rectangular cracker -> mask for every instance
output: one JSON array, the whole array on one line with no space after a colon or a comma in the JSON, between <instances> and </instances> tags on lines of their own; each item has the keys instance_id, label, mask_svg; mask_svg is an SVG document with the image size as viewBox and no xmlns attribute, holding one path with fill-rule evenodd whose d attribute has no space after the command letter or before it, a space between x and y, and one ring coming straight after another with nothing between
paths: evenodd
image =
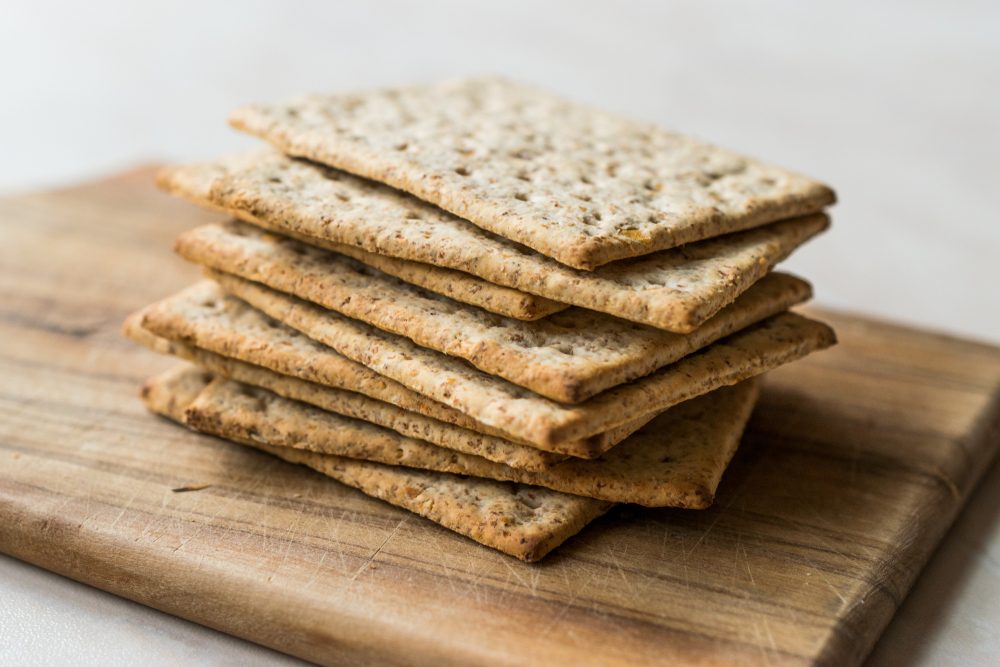
<instances>
[{"instance_id":1,"label":"rectangular cracker","mask_svg":"<svg viewBox=\"0 0 1000 667\"><path fill-rule=\"evenodd\" d=\"M833 344L836 338L828 326L791 313L777 315L727 338L639 380L616 387L575 406L560 404L477 370L461 361L415 345L407 339L383 332L357 321L331 316L329 312L255 283L224 274L217 274L225 288L258 310L417 392L445 404L509 435L511 439L547 450L576 456L587 437L609 430L720 387L739 382ZM234 306L216 290L202 285L154 305L143 320L144 327L168 339L192 334L190 321Z\"/></svg>"},{"instance_id":2,"label":"rectangular cracker","mask_svg":"<svg viewBox=\"0 0 1000 667\"><path fill-rule=\"evenodd\" d=\"M564 309L567 305L543 297L493 283L465 272L387 255L368 252L359 247L317 238L306 237L290 229L276 229L265 220L244 212L240 217L256 226L280 232L319 247L345 255L395 277L433 292L501 315L529 321L541 318ZM165 169L157 176L157 183L166 190L202 206L226 212L226 208L214 203L209 196L208 186L217 178L226 175L220 164L204 163L181 169Z\"/></svg>"},{"instance_id":3,"label":"rectangular cracker","mask_svg":"<svg viewBox=\"0 0 1000 667\"><path fill-rule=\"evenodd\" d=\"M576 270L496 236L432 206L381 185L271 152L259 152L212 163L164 170L158 181L168 191L199 202L207 201L241 219L299 237L315 245L337 243L361 248L368 252L431 264L470 273L494 283L663 329L683 333L691 332L738 296L800 245L826 228L830 220L822 214L792 219L632 260L622 261L591 272Z\"/></svg>"},{"instance_id":4,"label":"rectangular cracker","mask_svg":"<svg viewBox=\"0 0 1000 667\"><path fill-rule=\"evenodd\" d=\"M280 396L309 404L348 418L359 419L444 448L477 456L515 468L530 470L543 470L566 457L543 451L498 437L481 433L450 424L353 392L325 386L274 372L264 368L156 336L141 326L143 311L138 311L126 319L122 329L125 336L158 352L175 356L194 363L215 375L268 390Z\"/></svg>"},{"instance_id":5,"label":"rectangular cracker","mask_svg":"<svg viewBox=\"0 0 1000 667\"><path fill-rule=\"evenodd\" d=\"M596 460L565 462L543 471L519 470L474 456L454 452L361 422L351 423L340 416L233 381L215 379L186 410L186 422L196 430L238 440L246 440L395 465L536 485L562 492L616 502L656 507L706 508L712 504L718 483L737 447L758 394L753 380L715 391L670 409Z\"/></svg>"},{"instance_id":6,"label":"rectangular cracker","mask_svg":"<svg viewBox=\"0 0 1000 667\"><path fill-rule=\"evenodd\" d=\"M247 106L230 115L231 125L268 141L283 152L317 161L409 192L479 226L575 268L590 269L613 260L637 256L819 210L835 201L834 192L819 182L682 135L568 101L547 92L499 78L480 78L422 86L301 97L282 104Z\"/></svg>"},{"instance_id":7,"label":"rectangular cracker","mask_svg":"<svg viewBox=\"0 0 1000 667\"><path fill-rule=\"evenodd\" d=\"M541 488L391 466L289 448L274 447L251 441L241 443L264 451L290 462L307 466L363 493L415 513L482 544L528 562L539 560L609 508L610 503L556 492ZM150 379L143 387L143 399L151 411L183 423L186 408L204 388L210 379L203 371L186 365Z\"/></svg>"},{"instance_id":8,"label":"rectangular cracker","mask_svg":"<svg viewBox=\"0 0 1000 667\"><path fill-rule=\"evenodd\" d=\"M605 390L645 375L719 339L808 299L812 290L806 282L784 274L769 274L691 334L678 334L643 326L584 309L573 308L533 323L504 318L432 294L345 257L238 222L200 226L179 236L175 249L188 260L271 287L397 335L405 336L420 346L464 359L482 370L557 401L577 403Z\"/></svg>"},{"instance_id":9,"label":"rectangular cracker","mask_svg":"<svg viewBox=\"0 0 1000 667\"><path fill-rule=\"evenodd\" d=\"M417 393L398 383L344 357L332 349L270 319L238 299L224 297L212 283L205 283L131 315L122 328L126 336L160 353L171 354L198 364L217 374L267 388L283 395L337 411L333 406L343 406L343 393L367 396L404 411L409 415L417 414L458 429L447 434L415 420L395 419L381 425L393 428L405 428L404 434L425 439L440 437L440 441L431 441L513 466L532 469L544 467L567 454L592 459L615 445L653 418L656 412L645 414L620 426L562 445L560 454L538 450L497 429L481 424L467 415ZM258 370L271 370L282 379L298 379L307 386L297 388L289 382L268 381ZM163 337L142 327L148 312L159 311L153 316ZM414 427L427 436L413 434ZM390 417L389 412L374 413Z\"/></svg>"},{"instance_id":10,"label":"rectangular cracker","mask_svg":"<svg viewBox=\"0 0 1000 667\"><path fill-rule=\"evenodd\" d=\"M496 314L526 321L534 321L568 308L568 304L560 303L544 297L489 282L481 278L456 270L384 255L374 254L354 246L326 241L292 233L293 237L306 243L339 253L401 280L460 302L479 307ZM269 228L258 220L258 227Z\"/></svg>"}]
</instances>

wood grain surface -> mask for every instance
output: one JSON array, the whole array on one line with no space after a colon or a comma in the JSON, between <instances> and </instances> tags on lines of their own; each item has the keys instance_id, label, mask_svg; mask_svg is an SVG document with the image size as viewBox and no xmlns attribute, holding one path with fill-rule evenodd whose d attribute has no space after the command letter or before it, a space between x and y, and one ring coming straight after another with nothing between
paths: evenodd
<instances>
[{"instance_id":1,"label":"wood grain surface","mask_svg":"<svg viewBox=\"0 0 1000 667\"><path fill-rule=\"evenodd\" d=\"M1000 438L1000 349L831 313L817 313L837 326L842 345L770 375L743 446L723 481L716 507L705 511L615 509L538 565L525 565L312 473L237 446L190 433L146 413L135 395L141 380L171 363L121 339L117 331L124 314L193 280L197 273L170 254L172 239L182 229L215 217L153 192L148 169L97 184L0 201L0 551L182 617L315 661L330 664L850 664L861 662L994 455Z\"/></svg>"}]
</instances>

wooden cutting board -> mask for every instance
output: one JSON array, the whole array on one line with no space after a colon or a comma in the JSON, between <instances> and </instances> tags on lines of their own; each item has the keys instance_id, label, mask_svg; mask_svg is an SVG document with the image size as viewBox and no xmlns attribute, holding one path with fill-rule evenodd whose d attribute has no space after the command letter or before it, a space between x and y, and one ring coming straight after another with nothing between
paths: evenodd
<instances>
[{"instance_id":1,"label":"wooden cutting board","mask_svg":"<svg viewBox=\"0 0 1000 667\"><path fill-rule=\"evenodd\" d=\"M140 170L98 184L0 201L0 551L159 609L314 661L332 664L853 664L863 659L992 458L1000 439L1000 349L839 314L815 312L837 326L841 345L772 374L741 450L724 479L716 507L706 511L615 509L538 565L525 565L307 471L233 445L191 433L145 413L135 394L142 379L172 363L121 340L117 329L125 314L191 281L197 274L169 252L173 236L186 227L214 217L152 191L150 170ZM198 491L171 491L198 483L211 485Z\"/></svg>"}]
</instances>

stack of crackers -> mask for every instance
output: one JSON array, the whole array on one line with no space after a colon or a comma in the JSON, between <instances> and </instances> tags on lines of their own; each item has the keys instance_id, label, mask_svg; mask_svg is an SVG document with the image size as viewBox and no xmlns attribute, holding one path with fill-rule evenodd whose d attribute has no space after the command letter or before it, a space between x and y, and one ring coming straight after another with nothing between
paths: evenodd
<instances>
[{"instance_id":1,"label":"stack of crackers","mask_svg":"<svg viewBox=\"0 0 1000 667\"><path fill-rule=\"evenodd\" d=\"M536 561L616 503L699 509L710 505L758 396L755 376L835 343L830 327L788 310L812 296L807 282L771 268L830 224L822 209L834 202L834 192L818 182L673 132L579 105L542 91L500 79L476 79L427 86L304 98L236 110L230 123L270 145L250 153L164 171L159 184L177 196L226 213L232 220L191 229L177 240L177 252L203 267L207 279L129 317L125 334L158 351L192 362L149 381L142 392L149 408L187 425L304 465L522 560Z\"/></svg>"}]
</instances>

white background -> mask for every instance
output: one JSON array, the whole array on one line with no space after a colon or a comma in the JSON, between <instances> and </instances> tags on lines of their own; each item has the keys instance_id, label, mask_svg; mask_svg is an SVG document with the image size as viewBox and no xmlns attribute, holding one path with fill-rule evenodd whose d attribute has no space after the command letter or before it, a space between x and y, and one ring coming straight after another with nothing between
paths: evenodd
<instances>
[{"instance_id":1,"label":"white background","mask_svg":"<svg viewBox=\"0 0 1000 667\"><path fill-rule=\"evenodd\" d=\"M537 83L572 97L687 132L823 179L839 191L833 229L786 264L815 283L818 302L1000 342L1000 3L944 2L437 2L201 2L2 2L0 9L0 193L45 187L91 178L144 161L203 158L252 144L225 127L226 112L239 104L301 93L423 81L479 73L499 73ZM57 650L46 638L57 630L68 638L68 652L48 654L52 659L100 655L78 649L108 632L123 660L132 645L189 662L243 661L245 645L66 583L12 561L0 558L0 663ZM983 658L989 655L984 639L1000 621L996 600L1000 597L996 513L980 508L975 531L957 545L963 577L945 568L935 584L953 598L951 615L937 622L934 645L905 653L934 665L960 644ZM988 611L995 625L976 626Z\"/></svg>"}]
</instances>

